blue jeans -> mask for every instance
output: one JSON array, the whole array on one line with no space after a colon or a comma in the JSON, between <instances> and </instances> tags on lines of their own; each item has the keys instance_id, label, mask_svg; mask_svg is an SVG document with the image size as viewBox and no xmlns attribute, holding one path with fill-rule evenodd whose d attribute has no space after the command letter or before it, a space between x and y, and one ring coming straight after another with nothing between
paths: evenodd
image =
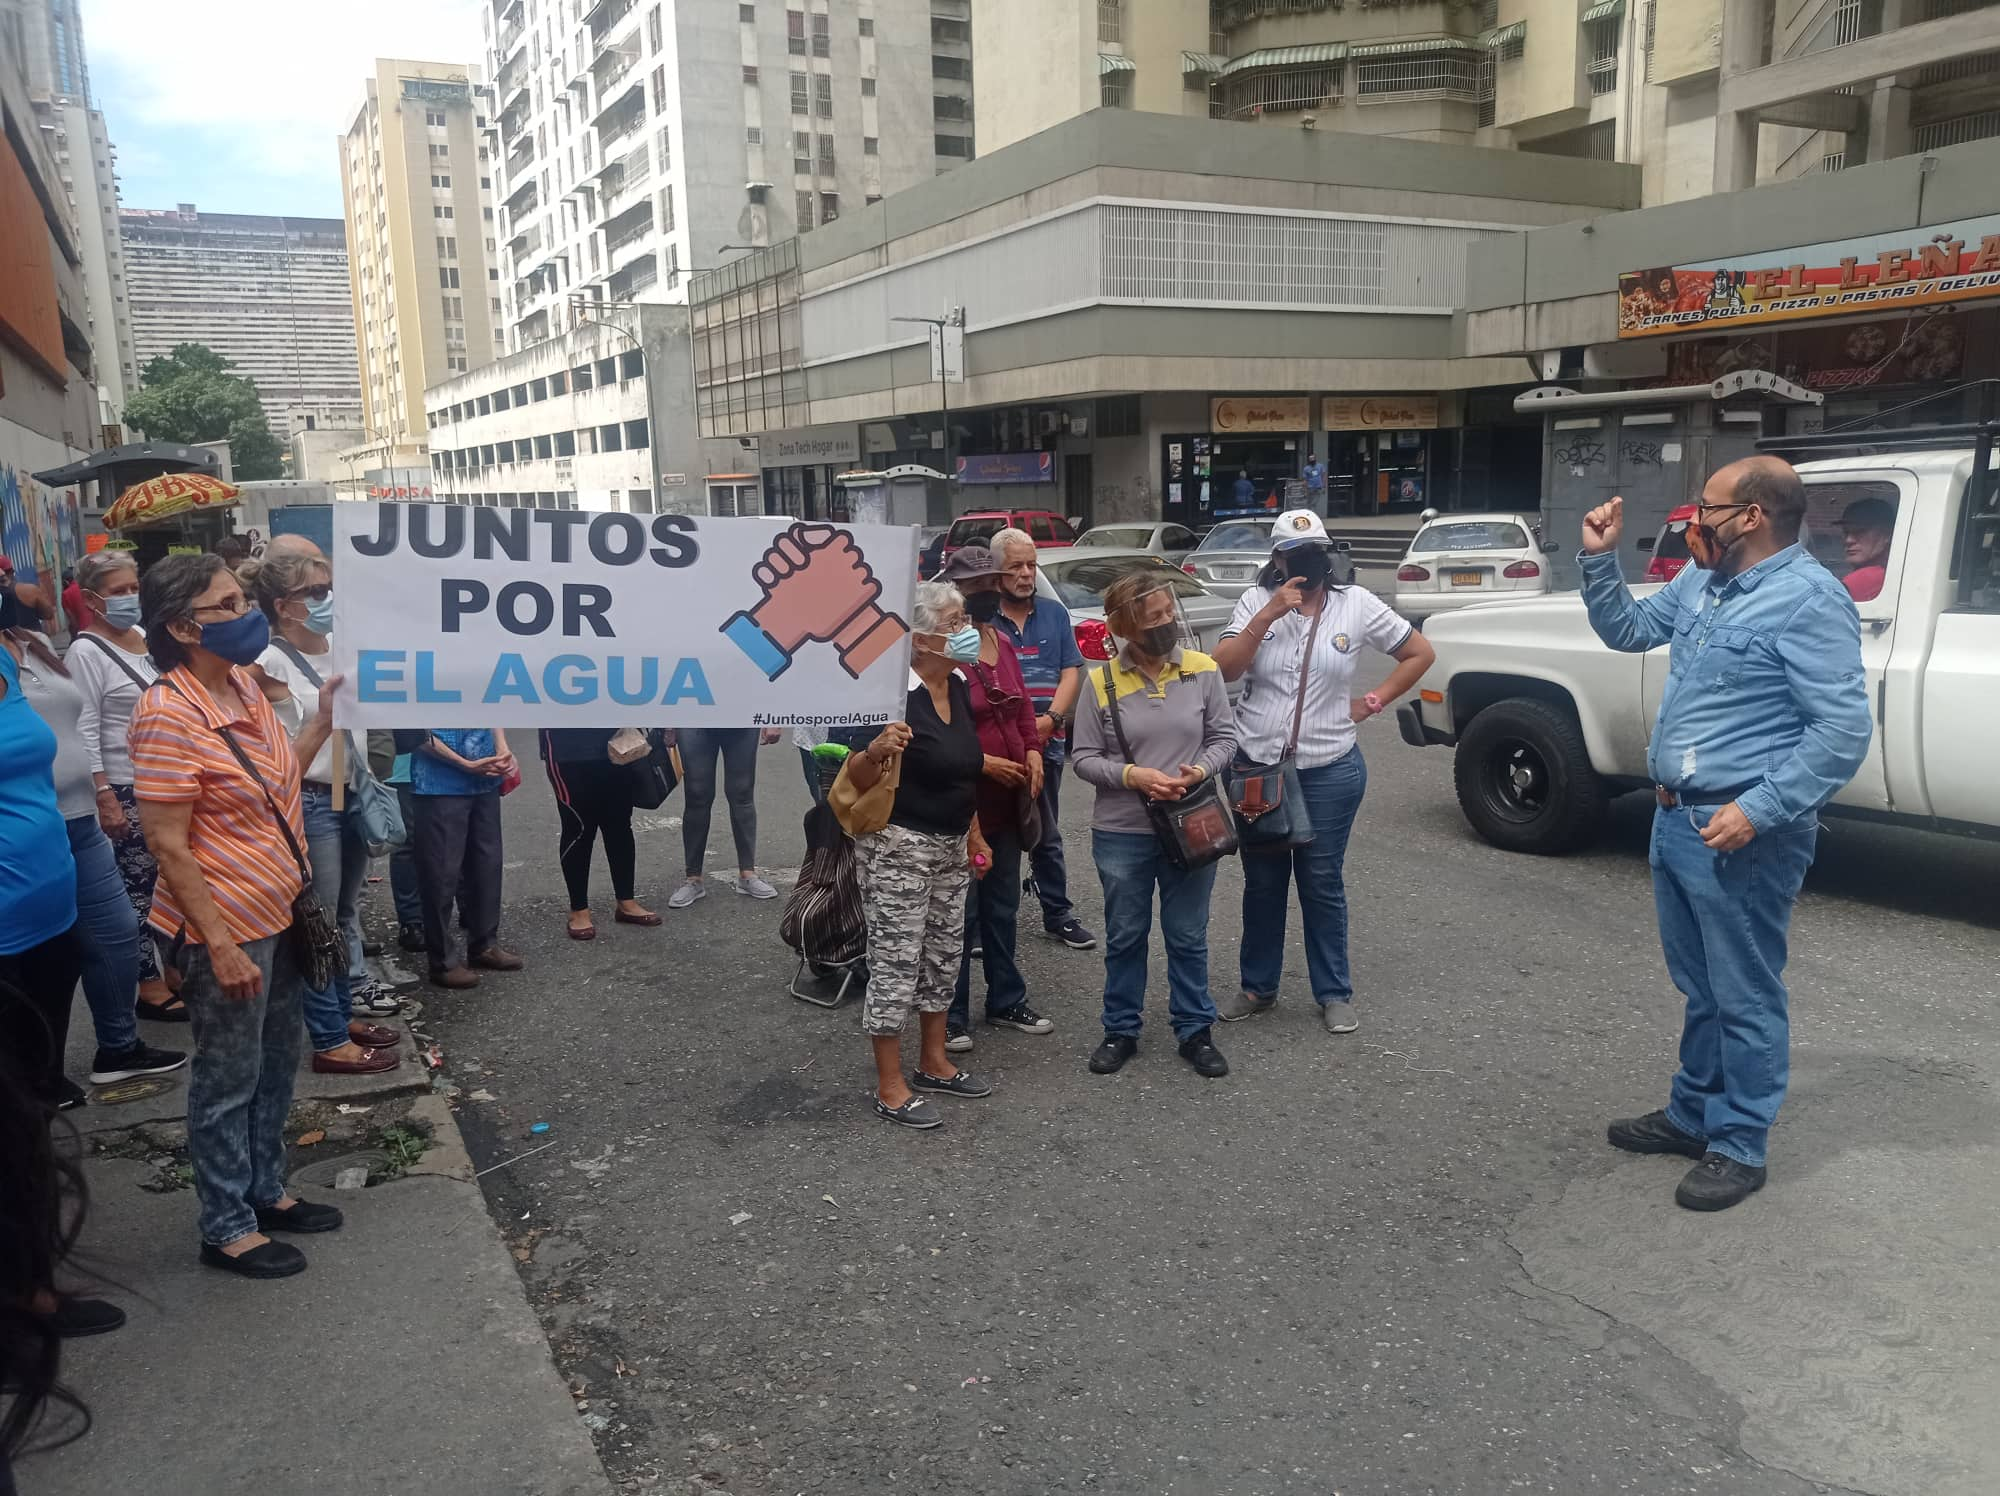
<instances>
[{"instance_id":1,"label":"blue jeans","mask_svg":"<svg viewBox=\"0 0 2000 1496\"><path fill-rule=\"evenodd\" d=\"M396 790L407 839L390 854L390 884L397 919L400 925L422 927L423 907L418 876L415 828L416 816L411 791L407 785L397 785Z\"/></svg>"},{"instance_id":2,"label":"blue jeans","mask_svg":"<svg viewBox=\"0 0 2000 1496\"><path fill-rule=\"evenodd\" d=\"M1190 872L1172 866L1152 834L1092 830L1093 853L1103 892L1105 923L1104 943L1106 976L1103 1003L1103 1026L1107 1034L1139 1035L1148 980L1148 955L1155 886L1158 890L1161 932L1166 949L1170 1021L1177 1039L1183 1040L1210 1027L1218 1018L1209 988L1207 928L1216 863Z\"/></svg>"},{"instance_id":3,"label":"blue jeans","mask_svg":"<svg viewBox=\"0 0 2000 1496\"><path fill-rule=\"evenodd\" d=\"M329 904L348 947L351 961L323 990L305 990L301 996L305 1023L315 1051L328 1051L349 1042L348 1030L356 969L365 977L358 923L358 900L367 870L366 850L344 812L333 811L329 792L310 783L301 790L307 854L312 868L315 893L324 906Z\"/></svg>"},{"instance_id":4,"label":"blue jeans","mask_svg":"<svg viewBox=\"0 0 2000 1496\"><path fill-rule=\"evenodd\" d=\"M1041 905L1045 929L1056 929L1073 917L1073 905L1068 895L1066 860L1059 824L1059 792L1064 762L1063 757L1045 754L1044 784L1038 801L1043 832L1041 840L1030 856L1032 884Z\"/></svg>"},{"instance_id":5,"label":"blue jeans","mask_svg":"<svg viewBox=\"0 0 2000 1496\"><path fill-rule=\"evenodd\" d=\"M1316 1003L1351 1002L1353 991L1348 953L1348 915L1343 868L1350 833L1366 789L1367 769L1358 745L1338 761L1317 768L1300 770L1299 778L1315 837L1307 845L1285 851L1243 851L1244 883L1240 971L1241 989L1261 1000L1276 997L1281 982L1291 883L1296 875L1309 980Z\"/></svg>"},{"instance_id":6,"label":"blue jeans","mask_svg":"<svg viewBox=\"0 0 2000 1496\"><path fill-rule=\"evenodd\" d=\"M1768 1133L1787 1088L1789 1061L1788 993L1782 981L1791 911L1816 849L1817 818L1760 834L1734 853L1716 853L1701 841L1699 832L1715 811L1704 808L1657 810L1649 854L1664 955L1672 979L1687 1000L1678 1069L1667 1114L1681 1130L1707 1139L1711 1149L1750 1166L1764 1165Z\"/></svg>"},{"instance_id":7,"label":"blue jeans","mask_svg":"<svg viewBox=\"0 0 2000 1496\"><path fill-rule=\"evenodd\" d=\"M983 947L982 964L986 987L984 1014L989 1015L1013 1009L1027 999L1026 983L1017 963L1018 917L1022 891L1020 880L1021 848L1018 838L1010 833L988 834L993 860L984 877L971 883L966 902L965 937L961 950L954 998L948 1013L948 1025L961 1028L969 1027L970 951L975 941Z\"/></svg>"},{"instance_id":8,"label":"blue jeans","mask_svg":"<svg viewBox=\"0 0 2000 1496\"><path fill-rule=\"evenodd\" d=\"M136 1005L139 976L139 924L112 845L94 814L69 819L66 825L77 874L77 931L84 948L82 983L100 1050L125 1051L137 1040Z\"/></svg>"},{"instance_id":9,"label":"blue jeans","mask_svg":"<svg viewBox=\"0 0 2000 1496\"><path fill-rule=\"evenodd\" d=\"M188 1085L188 1138L203 1242L223 1247L256 1230L255 1209L273 1205L285 1194L285 1124L292 1098L299 1055L301 982L285 935L244 942L239 949L259 968L264 980L258 996L242 1002L225 997L215 982L206 945L185 945L179 957L184 979L180 994L188 1009L195 1048Z\"/></svg>"}]
</instances>

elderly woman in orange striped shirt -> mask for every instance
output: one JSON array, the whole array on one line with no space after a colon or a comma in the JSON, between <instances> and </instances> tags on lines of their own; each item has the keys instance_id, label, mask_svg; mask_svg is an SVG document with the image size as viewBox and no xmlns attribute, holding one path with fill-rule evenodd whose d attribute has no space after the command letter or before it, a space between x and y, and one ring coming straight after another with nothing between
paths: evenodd
<instances>
[{"instance_id":1,"label":"elderly woman in orange striped shirt","mask_svg":"<svg viewBox=\"0 0 2000 1496\"><path fill-rule=\"evenodd\" d=\"M331 1231L342 1223L338 1209L299 1200L286 1190L284 1130L300 1053L302 979L287 938L294 900L304 883L300 758L311 759L331 731L331 709L339 677L329 677L315 717L291 740L246 669L269 643L269 627L220 556L169 556L147 571L140 594L148 648L162 675L135 708L128 740L141 823L160 870L149 921L176 959L196 1046L188 1090L188 1135L199 1203L202 1262L249 1278L282 1278L305 1268L303 1254L265 1233Z\"/></svg>"}]
</instances>

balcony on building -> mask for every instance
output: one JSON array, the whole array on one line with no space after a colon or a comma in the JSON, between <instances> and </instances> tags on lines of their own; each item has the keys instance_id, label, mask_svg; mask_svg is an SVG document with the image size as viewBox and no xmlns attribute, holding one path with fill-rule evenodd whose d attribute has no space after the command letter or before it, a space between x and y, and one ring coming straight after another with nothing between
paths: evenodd
<instances>
[{"instance_id":1,"label":"balcony on building","mask_svg":"<svg viewBox=\"0 0 2000 1496\"><path fill-rule=\"evenodd\" d=\"M539 197L538 180L533 176L526 176L504 201L510 223L518 224L523 216L533 212L537 206Z\"/></svg>"},{"instance_id":2,"label":"balcony on building","mask_svg":"<svg viewBox=\"0 0 2000 1496\"><path fill-rule=\"evenodd\" d=\"M616 26L635 11L637 0L587 0L586 7L579 21L590 29L593 47L601 46Z\"/></svg>"},{"instance_id":3,"label":"balcony on building","mask_svg":"<svg viewBox=\"0 0 2000 1496\"><path fill-rule=\"evenodd\" d=\"M610 211L620 210L629 202L630 194L645 189L652 181L652 153L643 140L635 142L625 153L605 163L596 178L603 209Z\"/></svg>"},{"instance_id":4,"label":"balcony on building","mask_svg":"<svg viewBox=\"0 0 2000 1496\"><path fill-rule=\"evenodd\" d=\"M597 98L602 99L608 98L620 81L625 78L640 61L642 50L636 35L625 39L620 44L604 47L591 65L591 78Z\"/></svg>"},{"instance_id":5,"label":"balcony on building","mask_svg":"<svg viewBox=\"0 0 2000 1496\"><path fill-rule=\"evenodd\" d=\"M646 239L652 234L654 219L650 198L644 198L607 220L603 226L607 262L616 268L622 253L630 247Z\"/></svg>"},{"instance_id":6,"label":"balcony on building","mask_svg":"<svg viewBox=\"0 0 2000 1496\"><path fill-rule=\"evenodd\" d=\"M1265 114L1319 110L1337 105L1342 100L1347 43L1333 42L1256 50L1227 61L1211 55L1183 53L1183 77L1213 76L1223 117L1239 120L1260 118Z\"/></svg>"},{"instance_id":7,"label":"balcony on building","mask_svg":"<svg viewBox=\"0 0 2000 1496\"><path fill-rule=\"evenodd\" d=\"M654 285L658 278L656 254L650 250L614 272L607 281L607 289L613 300L628 300Z\"/></svg>"},{"instance_id":8,"label":"balcony on building","mask_svg":"<svg viewBox=\"0 0 2000 1496\"><path fill-rule=\"evenodd\" d=\"M631 86L605 104L592 121L597 132L600 152L608 152L614 144L642 127L646 118L645 90L643 80L635 80Z\"/></svg>"}]
</instances>

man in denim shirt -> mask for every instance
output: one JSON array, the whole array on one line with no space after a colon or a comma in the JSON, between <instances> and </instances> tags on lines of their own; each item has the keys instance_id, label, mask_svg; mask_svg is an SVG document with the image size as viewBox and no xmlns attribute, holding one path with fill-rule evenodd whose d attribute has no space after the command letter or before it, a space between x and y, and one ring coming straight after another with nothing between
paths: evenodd
<instances>
[{"instance_id":1,"label":"man in denim shirt","mask_svg":"<svg viewBox=\"0 0 2000 1496\"><path fill-rule=\"evenodd\" d=\"M1764 1185L1767 1136L1788 1081L1788 994L1782 981L1791 911L1817 842L1817 812L1861 767L1873 733L1854 605L1838 581L1798 544L1807 498L1796 471L1779 459L1759 456L1727 465L1709 479L1687 540L1695 562L1653 596L1636 601L1624 584L1614 551L1622 528L1622 499L1614 498L1585 517L1580 563L1590 624L1610 648L1637 653L1671 641L1670 672L1648 751L1658 804L1649 848L1661 936L1670 975L1687 1000L1679 1065L1666 1109L1610 1124L1609 1142L1630 1152L1680 1154L1700 1160L1676 1189L1677 1203L1695 1210L1726 1210Z\"/></svg>"}]
</instances>

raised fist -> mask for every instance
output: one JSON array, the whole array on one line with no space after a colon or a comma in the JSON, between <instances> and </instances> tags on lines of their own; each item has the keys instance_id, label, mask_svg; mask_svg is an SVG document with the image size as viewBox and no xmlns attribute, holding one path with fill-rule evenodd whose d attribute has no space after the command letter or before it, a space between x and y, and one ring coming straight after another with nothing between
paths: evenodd
<instances>
[{"instance_id":1,"label":"raised fist","mask_svg":"<svg viewBox=\"0 0 2000 1496\"><path fill-rule=\"evenodd\" d=\"M1590 511L1584 518L1582 532L1582 549L1590 555L1614 550L1622 532L1622 497L1614 496L1609 502Z\"/></svg>"},{"instance_id":2,"label":"raised fist","mask_svg":"<svg viewBox=\"0 0 2000 1496\"><path fill-rule=\"evenodd\" d=\"M855 679L907 634L905 622L879 608L881 585L849 533L827 525L796 522L778 536L752 570L751 578L764 593L763 601L727 621L720 629L774 680L808 641L834 644L844 669Z\"/></svg>"}]
</instances>

